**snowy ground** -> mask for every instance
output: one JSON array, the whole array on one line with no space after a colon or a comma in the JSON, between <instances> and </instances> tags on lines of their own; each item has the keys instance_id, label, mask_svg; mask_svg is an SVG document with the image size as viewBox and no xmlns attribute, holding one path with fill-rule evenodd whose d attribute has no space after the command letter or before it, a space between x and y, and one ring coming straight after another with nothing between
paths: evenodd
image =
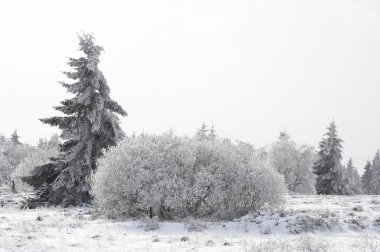
<instances>
[{"instance_id":1,"label":"snowy ground","mask_svg":"<svg viewBox=\"0 0 380 252\"><path fill-rule=\"evenodd\" d=\"M145 231L141 223L136 221L118 222L94 218L92 208L71 208L67 209L53 208L30 210L19 210L20 202L29 195L25 193L14 194L0 190L0 251L157 251L235 251L270 252L282 251L286 252L297 251L307 252L311 251L326 252L340 251L344 252L355 251L359 252L374 251L380 251L380 196L354 196L350 197L326 196L289 196L283 209L276 210L274 213L264 212L228 222L215 223L191 221L187 224L171 222L160 223L158 230L150 231ZM205 230L199 232L193 231L188 231L189 227Z\"/></svg>"}]
</instances>

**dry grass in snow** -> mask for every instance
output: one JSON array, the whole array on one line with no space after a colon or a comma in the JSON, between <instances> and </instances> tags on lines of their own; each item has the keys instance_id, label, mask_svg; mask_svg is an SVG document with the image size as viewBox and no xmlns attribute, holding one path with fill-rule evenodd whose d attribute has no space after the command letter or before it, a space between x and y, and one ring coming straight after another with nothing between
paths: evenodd
<instances>
[{"instance_id":1,"label":"dry grass in snow","mask_svg":"<svg viewBox=\"0 0 380 252\"><path fill-rule=\"evenodd\" d=\"M182 223L176 222L166 222L160 223L155 220L137 221L112 221L96 217L92 208L43 208L35 210L23 210L19 208L22 200L32 195L24 193L13 194L2 190L0 194L0 251L158 251L233 251L274 252L278 251L289 252L295 251L306 252L331 252L336 251L369 252L380 251L380 196L287 196L287 203L284 207L273 212L263 212L246 216L240 219L226 222L210 222L189 219Z\"/></svg>"}]
</instances>

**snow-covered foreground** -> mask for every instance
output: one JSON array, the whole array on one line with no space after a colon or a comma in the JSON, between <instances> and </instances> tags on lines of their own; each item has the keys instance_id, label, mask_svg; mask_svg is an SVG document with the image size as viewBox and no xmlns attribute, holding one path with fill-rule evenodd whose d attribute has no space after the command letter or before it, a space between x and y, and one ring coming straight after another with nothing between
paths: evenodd
<instances>
[{"instance_id":1,"label":"snow-covered foreground","mask_svg":"<svg viewBox=\"0 0 380 252\"><path fill-rule=\"evenodd\" d=\"M288 196L286 206L272 213L264 212L232 221L215 223L190 220L186 224L174 222L159 223L159 230L145 231L146 226L137 221L119 222L96 218L91 208L51 208L32 210L19 210L20 203L28 194L14 194L1 191L0 196L0 251L180 251L283 251L287 252L294 251L345 251L380 251L380 196L354 196L350 197L340 196ZM189 229L198 229L198 231L189 231Z\"/></svg>"}]
</instances>

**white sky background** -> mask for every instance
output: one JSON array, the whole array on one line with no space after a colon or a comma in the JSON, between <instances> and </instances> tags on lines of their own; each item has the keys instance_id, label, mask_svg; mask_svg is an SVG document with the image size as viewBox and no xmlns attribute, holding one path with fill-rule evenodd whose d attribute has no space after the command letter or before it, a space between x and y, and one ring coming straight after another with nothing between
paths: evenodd
<instances>
[{"instance_id":1,"label":"white sky background","mask_svg":"<svg viewBox=\"0 0 380 252\"><path fill-rule=\"evenodd\" d=\"M297 1L221 1L177 1L77 1L16 1L0 1L0 117L0 131L8 136L17 128L22 141L35 145L39 137L48 137L57 130L41 123L38 119L59 114L52 107L68 96L57 81L64 80L61 72L69 69L65 63L68 57L78 55L76 32L93 32L97 42L105 48L100 67L111 86L111 96L127 110L129 117L122 119L122 125L127 134L145 132L160 133L172 127L178 135L193 135L204 119L208 124L213 120L219 136L251 142L256 146L266 145L277 139L280 130L286 129L296 142L317 145L333 117L344 142L344 162L351 155L360 171L368 158L372 158L380 143L380 2L370 1L301 0Z\"/></svg>"}]
</instances>

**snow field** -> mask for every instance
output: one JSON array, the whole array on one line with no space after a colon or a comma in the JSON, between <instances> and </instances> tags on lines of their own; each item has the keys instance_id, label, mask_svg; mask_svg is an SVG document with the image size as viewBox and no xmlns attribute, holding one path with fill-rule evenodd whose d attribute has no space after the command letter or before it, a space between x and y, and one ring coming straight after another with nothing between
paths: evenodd
<instances>
[{"instance_id":1,"label":"snow field","mask_svg":"<svg viewBox=\"0 0 380 252\"><path fill-rule=\"evenodd\" d=\"M32 195L25 193L12 194L3 191L0 196L0 251L153 251L236 251L267 252L272 251L333 252L338 251L368 252L380 251L380 196L305 196L293 195L287 196L287 202L284 207L273 212L262 212L246 216L242 218L225 222L211 222L189 219L182 222L160 222L157 230L148 230L158 227L148 222L135 220L123 221L108 220L98 217L92 208L43 208L32 210L23 210L19 208L23 199Z\"/></svg>"}]
</instances>

